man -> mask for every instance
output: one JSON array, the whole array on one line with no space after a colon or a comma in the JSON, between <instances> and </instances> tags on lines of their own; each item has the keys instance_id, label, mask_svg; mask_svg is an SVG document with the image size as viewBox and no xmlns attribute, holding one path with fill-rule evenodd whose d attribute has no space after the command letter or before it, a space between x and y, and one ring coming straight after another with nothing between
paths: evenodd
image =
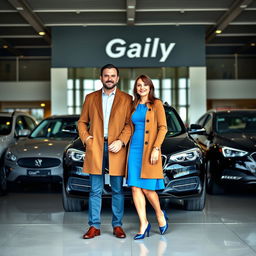
<instances>
[{"instance_id":1,"label":"man","mask_svg":"<svg viewBox=\"0 0 256 256\"><path fill-rule=\"evenodd\" d=\"M84 239L89 239L94 237L100 235L100 217L102 198L102 192L104 184L104 172L105 168L109 169L110 183L112 190L112 209L113 217L112 219L113 233L117 238L125 238L126 235L122 228L122 220L124 209L124 197L122 189L123 179L125 171L127 152L126 146L131 136L131 129L129 125L130 112L131 112L132 97L116 88L119 80L119 69L110 63L101 68L101 72L100 79L103 85L102 89L89 94L86 97L78 124L79 135L86 148L86 153L84 163L83 171L90 174L90 182L91 188L89 198L89 230L83 236Z\"/></svg>"}]
</instances>

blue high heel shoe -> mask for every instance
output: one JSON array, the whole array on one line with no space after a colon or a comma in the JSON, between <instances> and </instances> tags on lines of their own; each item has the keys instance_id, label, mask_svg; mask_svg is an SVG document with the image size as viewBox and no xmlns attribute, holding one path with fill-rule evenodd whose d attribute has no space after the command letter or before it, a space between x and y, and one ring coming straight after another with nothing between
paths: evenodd
<instances>
[{"instance_id":1,"label":"blue high heel shoe","mask_svg":"<svg viewBox=\"0 0 256 256\"><path fill-rule=\"evenodd\" d=\"M166 221L166 225L165 226L159 227L160 233L162 235L164 235L166 232L168 228L168 219L169 219L166 212L164 211L162 211L164 215L164 217Z\"/></svg>"},{"instance_id":2,"label":"blue high heel shoe","mask_svg":"<svg viewBox=\"0 0 256 256\"><path fill-rule=\"evenodd\" d=\"M151 224L149 222L148 225L144 233L142 234L137 234L134 236L134 240L144 239L146 234L147 234L147 237L149 237L149 233L151 228Z\"/></svg>"}]
</instances>

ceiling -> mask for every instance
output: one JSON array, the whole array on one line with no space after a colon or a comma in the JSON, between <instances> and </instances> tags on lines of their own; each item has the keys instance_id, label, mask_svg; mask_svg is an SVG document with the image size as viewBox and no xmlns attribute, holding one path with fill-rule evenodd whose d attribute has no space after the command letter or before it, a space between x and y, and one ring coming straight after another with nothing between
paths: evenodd
<instances>
[{"instance_id":1,"label":"ceiling","mask_svg":"<svg viewBox=\"0 0 256 256\"><path fill-rule=\"evenodd\" d=\"M0 58L12 58L17 56L21 56L27 58L50 58L51 54L51 28L54 26L124 26L171 25L180 26L199 25L204 26L205 30L206 46L206 56L229 55L238 54L252 56L256 56L256 0L157 0L109 0L107 1L99 0L0 0ZM223 32L216 35L217 28ZM39 35L38 32L44 32L46 35Z\"/></svg>"}]
</instances>

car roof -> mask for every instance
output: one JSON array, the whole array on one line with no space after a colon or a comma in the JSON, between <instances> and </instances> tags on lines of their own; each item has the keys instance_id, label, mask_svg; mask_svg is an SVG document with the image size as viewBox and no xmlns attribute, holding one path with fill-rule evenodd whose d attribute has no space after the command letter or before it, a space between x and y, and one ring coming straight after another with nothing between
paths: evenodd
<instances>
[{"instance_id":1,"label":"car roof","mask_svg":"<svg viewBox=\"0 0 256 256\"><path fill-rule=\"evenodd\" d=\"M15 116L18 115L24 115L31 116L31 115L25 112L19 111L15 111L13 112L0 112L0 116L9 117Z\"/></svg>"},{"instance_id":2,"label":"car roof","mask_svg":"<svg viewBox=\"0 0 256 256\"><path fill-rule=\"evenodd\" d=\"M59 118L63 119L68 118L66 119L72 118L76 119L77 117L77 119L81 116L79 115L54 115L50 116L44 119L61 119Z\"/></svg>"},{"instance_id":3,"label":"car roof","mask_svg":"<svg viewBox=\"0 0 256 256\"><path fill-rule=\"evenodd\" d=\"M256 114L256 109L230 109L222 110L224 109L219 110L217 109L213 109L206 112L209 113L251 113L255 112Z\"/></svg>"}]
</instances>

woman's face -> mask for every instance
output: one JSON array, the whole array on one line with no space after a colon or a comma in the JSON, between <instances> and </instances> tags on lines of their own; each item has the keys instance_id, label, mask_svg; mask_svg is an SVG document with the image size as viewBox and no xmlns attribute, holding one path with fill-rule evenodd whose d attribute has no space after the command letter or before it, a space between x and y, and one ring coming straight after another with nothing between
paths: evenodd
<instances>
[{"instance_id":1,"label":"woman's face","mask_svg":"<svg viewBox=\"0 0 256 256\"><path fill-rule=\"evenodd\" d=\"M137 93L138 93L140 97L144 97L149 95L150 90L150 86L145 84L141 79L139 79L136 84Z\"/></svg>"}]
</instances>

